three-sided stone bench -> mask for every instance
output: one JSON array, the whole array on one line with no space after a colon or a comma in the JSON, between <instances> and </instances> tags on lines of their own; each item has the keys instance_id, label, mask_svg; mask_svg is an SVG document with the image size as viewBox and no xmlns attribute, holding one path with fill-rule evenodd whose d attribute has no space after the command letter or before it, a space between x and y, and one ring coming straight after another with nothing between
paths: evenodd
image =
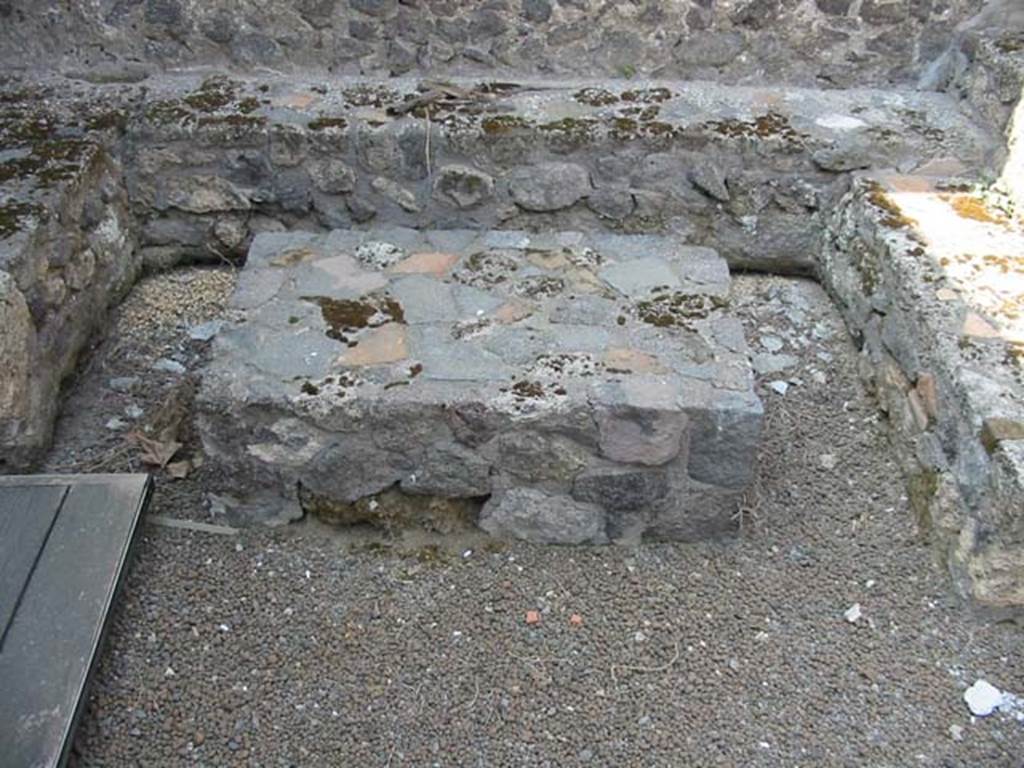
<instances>
[{"instance_id":1,"label":"three-sided stone bench","mask_svg":"<svg viewBox=\"0 0 1024 768\"><path fill-rule=\"evenodd\" d=\"M198 419L205 450L224 480L217 497L235 520L277 522L311 512L331 522L395 525L418 522L443 531L455 523L475 522L492 534L541 542L597 543L641 536L694 541L732 529L737 503L752 477L762 422L740 322L727 313L729 276L726 264L713 250L654 236L586 235L574 232L539 235L516 231L423 231L395 228L370 232L268 233L256 237L230 306L231 320L216 340L198 400Z\"/></svg>"},{"instance_id":2,"label":"three-sided stone bench","mask_svg":"<svg viewBox=\"0 0 1024 768\"><path fill-rule=\"evenodd\" d=\"M814 275L831 234L825 222L860 168L895 168L908 174L943 166L953 176L992 166L1002 145L949 95L902 89L817 90L785 86L754 87L662 80L483 80L465 77L446 84L410 77L377 81L312 73L227 75L205 70L155 74L142 82L93 83L54 74L28 79L0 78L0 323L10 331L0 338L0 358L11 363L0 370L0 471L31 467L50 446L61 386L107 313L142 272L182 263L242 260L255 234L279 229L321 231L379 226L666 234L697 245L711 245L735 268Z\"/></svg>"}]
</instances>

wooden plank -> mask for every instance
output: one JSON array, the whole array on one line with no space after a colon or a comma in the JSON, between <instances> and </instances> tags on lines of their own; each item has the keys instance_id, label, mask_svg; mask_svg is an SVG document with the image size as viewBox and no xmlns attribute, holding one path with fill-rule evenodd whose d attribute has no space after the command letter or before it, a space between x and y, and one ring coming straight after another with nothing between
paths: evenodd
<instances>
[{"instance_id":1,"label":"wooden plank","mask_svg":"<svg viewBox=\"0 0 1024 768\"><path fill-rule=\"evenodd\" d=\"M66 484L38 487L12 487L0 489L0 650L8 630L64 498L68 488Z\"/></svg>"},{"instance_id":2,"label":"wooden plank","mask_svg":"<svg viewBox=\"0 0 1024 768\"><path fill-rule=\"evenodd\" d=\"M123 475L104 483L88 482L80 484L68 477L71 485L10 628L5 646L0 651L0 742L4 746L3 761L5 765L45 768L63 765L71 745L73 731L85 699L84 692L103 637L110 608L122 578L150 486L148 476Z\"/></svg>"},{"instance_id":3,"label":"wooden plank","mask_svg":"<svg viewBox=\"0 0 1024 768\"><path fill-rule=\"evenodd\" d=\"M0 487L10 486L15 487L61 485L103 485L122 481L127 477L145 477L145 475L111 474L70 474L62 475L0 475Z\"/></svg>"}]
</instances>

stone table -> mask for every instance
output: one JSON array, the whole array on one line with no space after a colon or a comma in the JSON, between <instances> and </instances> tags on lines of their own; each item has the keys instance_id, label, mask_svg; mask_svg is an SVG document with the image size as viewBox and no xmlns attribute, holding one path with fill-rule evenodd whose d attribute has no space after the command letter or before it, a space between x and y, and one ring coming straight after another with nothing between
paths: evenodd
<instances>
[{"instance_id":1,"label":"stone table","mask_svg":"<svg viewBox=\"0 0 1024 768\"><path fill-rule=\"evenodd\" d=\"M215 499L237 520L273 522L296 518L304 510L338 523L423 524L441 531L471 521L495 535L573 544L646 537L695 540L733 529L736 504L752 477L764 412L754 390L741 324L728 313L729 272L715 251L660 237L458 230L429 231L395 228L369 232L269 233L256 237L231 304L231 320L217 338L199 395L198 418L205 449L225 480Z\"/></svg>"}]
</instances>

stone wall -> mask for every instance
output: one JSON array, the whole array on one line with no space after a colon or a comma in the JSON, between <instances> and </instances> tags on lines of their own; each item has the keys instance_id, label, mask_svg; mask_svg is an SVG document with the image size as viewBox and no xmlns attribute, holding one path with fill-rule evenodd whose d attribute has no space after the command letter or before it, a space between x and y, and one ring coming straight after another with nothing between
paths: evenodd
<instances>
[{"instance_id":1,"label":"stone wall","mask_svg":"<svg viewBox=\"0 0 1024 768\"><path fill-rule=\"evenodd\" d=\"M829 240L822 254L821 275L863 350L863 376L874 390L891 426L890 435L907 477L910 502L922 530L933 540L939 560L949 568L958 591L978 606L997 612L1024 606L1024 405L1020 342L1006 341L965 289L955 281L942 247L953 253L968 253L969 246L950 246L921 234L921 223L909 217L877 181L860 179L831 214ZM1022 256L997 259L983 251L976 260L992 264L996 281L1009 279L999 270L1018 271ZM905 179L897 182L911 195L926 195L925 179ZM981 223L964 220L961 230Z\"/></svg>"},{"instance_id":2,"label":"stone wall","mask_svg":"<svg viewBox=\"0 0 1024 768\"><path fill-rule=\"evenodd\" d=\"M651 76L739 83L787 82L822 87L845 87L910 82L948 47L954 28L981 8L983 0L637 0L622 2L599 0L301 0L1 0L0 5L0 48L8 62L115 70L146 63L156 67L209 64L242 68L315 68L338 74L392 75L410 73L449 74L512 71L523 75Z\"/></svg>"},{"instance_id":3,"label":"stone wall","mask_svg":"<svg viewBox=\"0 0 1024 768\"><path fill-rule=\"evenodd\" d=\"M81 350L105 322L108 309L120 299L137 279L141 266L121 168L100 145L84 142L72 146L57 145L65 154L61 172L70 175L58 189L38 188L42 180L37 176L29 181L35 189L21 189L18 198L0 197L0 226L4 226L0 243L0 383L0 470L25 466L49 447L60 398L61 382L73 372Z\"/></svg>"}]
</instances>

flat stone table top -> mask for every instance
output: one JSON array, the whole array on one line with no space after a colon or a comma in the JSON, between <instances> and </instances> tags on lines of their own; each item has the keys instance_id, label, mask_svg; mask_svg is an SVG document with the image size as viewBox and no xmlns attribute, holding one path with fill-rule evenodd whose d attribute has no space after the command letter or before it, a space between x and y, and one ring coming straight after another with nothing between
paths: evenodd
<instances>
[{"instance_id":1,"label":"flat stone table top","mask_svg":"<svg viewBox=\"0 0 1024 768\"><path fill-rule=\"evenodd\" d=\"M234 465L247 460L284 473L283 487L295 482L332 502L351 504L391 488L434 497L495 499L530 491L608 507L598 492L580 491L580 476L681 465L676 474L732 494L748 480L761 418L741 327L727 312L729 276L725 263L712 249L682 246L668 238L503 231L381 229L372 232L276 233L257 237L231 303L234 320L219 334L200 398L209 450ZM723 449L721 414L742 423L740 443ZM581 539L604 540L607 521L603 521ZM546 466L525 469L534 450Z\"/></svg>"}]
</instances>

